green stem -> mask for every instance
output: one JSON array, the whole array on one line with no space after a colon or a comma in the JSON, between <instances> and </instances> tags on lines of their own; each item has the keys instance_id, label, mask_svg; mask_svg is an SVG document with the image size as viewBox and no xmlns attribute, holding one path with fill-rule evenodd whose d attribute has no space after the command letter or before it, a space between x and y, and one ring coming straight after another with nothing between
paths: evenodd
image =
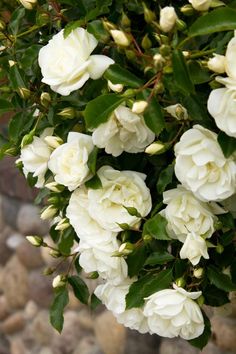
<instances>
[{"instance_id":1,"label":"green stem","mask_svg":"<svg viewBox=\"0 0 236 354\"><path fill-rule=\"evenodd\" d=\"M192 58L190 59L201 57L206 55L211 54L215 52L216 48L212 48L214 49L204 50L206 51L200 51L194 54L190 54L188 58Z\"/></svg>"},{"instance_id":2,"label":"green stem","mask_svg":"<svg viewBox=\"0 0 236 354\"><path fill-rule=\"evenodd\" d=\"M44 26L33 25L31 28L26 31L25 31L21 33L16 36L18 38L22 37L40 28Z\"/></svg>"}]
</instances>

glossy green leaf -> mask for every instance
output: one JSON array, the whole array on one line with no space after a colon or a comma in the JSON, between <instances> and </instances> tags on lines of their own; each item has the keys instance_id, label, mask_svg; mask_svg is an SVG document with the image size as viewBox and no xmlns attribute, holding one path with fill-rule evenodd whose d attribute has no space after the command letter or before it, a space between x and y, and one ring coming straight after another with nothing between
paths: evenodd
<instances>
[{"instance_id":1,"label":"glossy green leaf","mask_svg":"<svg viewBox=\"0 0 236 354\"><path fill-rule=\"evenodd\" d=\"M87 286L85 282L78 276L77 276L73 275L75 276L70 276L68 279L69 284L72 286L74 294L80 301L80 302L84 304L88 304L89 295L89 291Z\"/></svg>"},{"instance_id":2,"label":"glossy green leaf","mask_svg":"<svg viewBox=\"0 0 236 354\"><path fill-rule=\"evenodd\" d=\"M100 178L99 179L98 175L94 175L91 179L86 182L85 181L85 186L88 188L94 189L98 189L102 188L102 184Z\"/></svg>"},{"instance_id":3,"label":"glossy green leaf","mask_svg":"<svg viewBox=\"0 0 236 354\"><path fill-rule=\"evenodd\" d=\"M154 238L160 240L170 240L170 238L166 230L167 225L167 221L162 215L158 214L155 215L147 221L145 223L143 227L143 235L150 235Z\"/></svg>"},{"instance_id":4,"label":"glossy green leaf","mask_svg":"<svg viewBox=\"0 0 236 354\"><path fill-rule=\"evenodd\" d=\"M195 93L195 89L193 84L191 80L187 65L184 57L181 50L174 50L172 55L173 73L176 84L183 94L190 95L191 93Z\"/></svg>"},{"instance_id":5,"label":"glossy green leaf","mask_svg":"<svg viewBox=\"0 0 236 354\"><path fill-rule=\"evenodd\" d=\"M58 248L60 252L64 255L68 255L71 253L71 249L74 243L75 235L75 233L71 226L70 228L69 228L62 232L59 244L58 243Z\"/></svg>"},{"instance_id":6,"label":"glossy green leaf","mask_svg":"<svg viewBox=\"0 0 236 354\"><path fill-rule=\"evenodd\" d=\"M117 64L112 64L114 65L109 66L104 75L104 77L108 80L109 80L114 84L121 84L134 88L138 88L143 85L143 81L138 78L132 73L126 69L121 67Z\"/></svg>"},{"instance_id":7,"label":"glossy green leaf","mask_svg":"<svg viewBox=\"0 0 236 354\"><path fill-rule=\"evenodd\" d=\"M172 182L174 171L174 167L172 163L171 165L169 165L163 170L161 172L158 179L157 184L157 192L160 194L162 194L165 190L168 185Z\"/></svg>"},{"instance_id":8,"label":"glossy green leaf","mask_svg":"<svg viewBox=\"0 0 236 354\"><path fill-rule=\"evenodd\" d=\"M14 35L18 34L19 28L21 26L21 22L25 16L25 13L26 11L24 7L18 7L13 13L11 17L11 20L8 27L10 32Z\"/></svg>"},{"instance_id":9,"label":"glossy green leaf","mask_svg":"<svg viewBox=\"0 0 236 354\"><path fill-rule=\"evenodd\" d=\"M215 307L219 306L223 306L225 304L229 302L229 300L228 293L224 291L219 289L216 286L212 285L208 285L204 290L205 304L211 306Z\"/></svg>"},{"instance_id":10,"label":"glossy green leaf","mask_svg":"<svg viewBox=\"0 0 236 354\"><path fill-rule=\"evenodd\" d=\"M220 132L218 135L218 141L220 145L225 157L227 158L233 154L236 150L236 138L231 137L227 135L223 132Z\"/></svg>"},{"instance_id":11,"label":"glossy green leaf","mask_svg":"<svg viewBox=\"0 0 236 354\"><path fill-rule=\"evenodd\" d=\"M65 287L61 287L63 288L58 288L54 296L54 298L52 304L50 308L50 321L53 327L60 333L62 332L64 321L64 317L63 315L64 309L69 302L68 289Z\"/></svg>"},{"instance_id":12,"label":"glossy green leaf","mask_svg":"<svg viewBox=\"0 0 236 354\"><path fill-rule=\"evenodd\" d=\"M197 338L195 338L191 340L189 340L189 343L193 346L200 349L201 350L206 346L211 336L211 325L210 321L207 316L203 313L204 321L204 331L202 335Z\"/></svg>"},{"instance_id":13,"label":"glossy green leaf","mask_svg":"<svg viewBox=\"0 0 236 354\"><path fill-rule=\"evenodd\" d=\"M152 98L149 102L147 107L145 110L143 115L145 120L146 125L158 136L162 131L165 127L165 122L164 117L161 106L160 105L156 98L157 97L152 97ZM144 100L148 100L148 98L150 95L151 91L149 90L143 90L139 97Z\"/></svg>"},{"instance_id":14,"label":"glossy green leaf","mask_svg":"<svg viewBox=\"0 0 236 354\"><path fill-rule=\"evenodd\" d=\"M88 22L87 28L88 32L89 32L95 36L95 38L101 42L107 42L108 39L109 41L110 36L108 32L105 29L101 20L95 20L89 23Z\"/></svg>"},{"instance_id":15,"label":"glossy green leaf","mask_svg":"<svg viewBox=\"0 0 236 354\"><path fill-rule=\"evenodd\" d=\"M234 284L228 275L222 273L222 271L217 268L213 266L209 266L207 270L207 275L210 282L210 283L214 285L218 288L225 291L235 291L236 289L236 284Z\"/></svg>"},{"instance_id":16,"label":"glossy green leaf","mask_svg":"<svg viewBox=\"0 0 236 354\"><path fill-rule=\"evenodd\" d=\"M97 159L98 149L99 148L95 147L94 148L90 154L88 160L87 164L90 171L94 174L96 173L96 165Z\"/></svg>"},{"instance_id":17,"label":"glossy green leaf","mask_svg":"<svg viewBox=\"0 0 236 354\"><path fill-rule=\"evenodd\" d=\"M167 252L161 251L163 252L155 252L150 255L146 260L145 265L151 265L164 264L174 260L175 259L174 256Z\"/></svg>"},{"instance_id":18,"label":"glossy green leaf","mask_svg":"<svg viewBox=\"0 0 236 354\"><path fill-rule=\"evenodd\" d=\"M145 245L142 245L138 247L127 257L126 261L128 265L128 274L131 278L139 273L143 266L147 257L147 250Z\"/></svg>"},{"instance_id":19,"label":"glossy green leaf","mask_svg":"<svg viewBox=\"0 0 236 354\"><path fill-rule=\"evenodd\" d=\"M11 102L8 101L3 99L0 99L0 114L7 112L8 112L14 109L14 107Z\"/></svg>"}]
</instances>

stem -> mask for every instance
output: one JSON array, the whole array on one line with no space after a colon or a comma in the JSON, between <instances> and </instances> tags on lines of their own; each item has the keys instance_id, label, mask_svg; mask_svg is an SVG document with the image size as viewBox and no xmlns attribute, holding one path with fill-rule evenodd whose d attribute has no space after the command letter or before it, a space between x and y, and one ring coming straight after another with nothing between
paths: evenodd
<instances>
[{"instance_id":1,"label":"stem","mask_svg":"<svg viewBox=\"0 0 236 354\"><path fill-rule=\"evenodd\" d=\"M31 28L26 31L23 32L17 35L16 38L19 38L24 36L40 28L40 27L44 27L43 26L33 25Z\"/></svg>"},{"instance_id":2,"label":"stem","mask_svg":"<svg viewBox=\"0 0 236 354\"><path fill-rule=\"evenodd\" d=\"M216 48L212 49L207 50L198 52L194 54L191 54L187 57L192 59L194 58L197 58L203 56L214 53L216 49Z\"/></svg>"},{"instance_id":3,"label":"stem","mask_svg":"<svg viewBox=\"0 0 236 354\"><path fill-rule=\"evenodd\" d=\"M180 42L176 48L177 49L181 49L186 43L192 39L192 37L188 37L186 38L182 41Z\"/></svg>"}]
</instances>

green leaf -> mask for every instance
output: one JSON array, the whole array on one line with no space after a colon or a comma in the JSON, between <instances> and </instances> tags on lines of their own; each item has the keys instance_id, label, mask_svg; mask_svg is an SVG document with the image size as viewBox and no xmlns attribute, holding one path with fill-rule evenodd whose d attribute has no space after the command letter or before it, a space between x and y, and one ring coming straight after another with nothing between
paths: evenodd
<instances>
[{"instance_id":1,"label":"green leaf","mask_svg":"<svg viewBox=\"0 0 236 354\"><path fill-rule=\"evenodd\" d=\"M68 279L69 284L72 286L74 294L80 301L80 302L84 304L88 304L89 295L89 291L87 286L85 282L78 276L70 276Z\"/></svg>"},{"instance_id":2,"label":"green leaf","mask_svg":"<svg viewBox=\"0 0 236 354\"><path fill-rule=\"evenodd\" d=\"M125 99L125 97L122 97L115 94L107 94L98 97L94 99L88 103L84 112L84 115L87 129L90 130L97 127L101 124L106 122L109 118L109 117L112 113Z\"/></svg>"},{"instance_id":3,"label":"green leaf","mask_svg":"<svg viewBox=\"0 0 236 354\"><path fill-rule=\"evenodd\" d=\"M147 108L145 110L143 115L145 120L146 125L158 136L162 131L165 127L165 122L164 117L161 106L155 97L151 97L153 98L149 101ZM151 91L149 90L145 90L138 96L145 100L147 100L150 95Z\"/></svg>"},{"instance_id":4,"label":"green leaf","mask_svg":"<svg viewBox=\"0 0 236 354\"><path fill-rule=\"evenodd\" d=\"M182 51L176 50L174 50L172 55L172 59L173 69L174 79L178 87L184 94L189 95L195 93L195 89L190 77L187 65L184 57L182 53Z\"/></svg>"},{"instance_id":5,"label":"green leaf","mask_svg":"<svg viewBox=\"0 0 236 354\"><path fill-rule=\"evenodd\" d=\"M177 259L174 264L174 278L177 279L181 277L185 272L188 266L187 261L188 260Z\"/></svg>"},{"instance_id":6,"label":"green leaf","mask_svg":"<svg viewBox=\"0 0 236 354\"><path fill-rule=\"evenodd\" d=\"M154 252L148 257L145 263L145 265L151 265L164 264L174 260L175 258L174 256L167 252Z\"/></svg>"},{"instance_id":7,"label":"green leaf","mask_svg":"<svg viewBox=\"0 0 236 354\"><path fill-rule=\"evenodd\" d=\"M151 235L154 238L160 240L170 240L170 238L166 230L167 225L167 221L164 217L159 214L157 214L152 217L152 218L145 222L144 226L143 227L143 236L147 235Z\"/></svg>"},{"instance_id":8,"label":"green leaf","mask_svg":"<svg viewBox=\"0 0 236 354\"><path fill-rule=\"evenodd\" d=\"M118 226L123 230L130 230L130 226L126 223L117 223Z\"/></svg>"},{"instance_id":9,"label":"green leaf","mask_svg":"<svg viewBox=\"0 0 236 354\"><path fill-rule=\"evenodd\" d=\"M7 112L8 112L14 109L14 107L11 102L8 101L3 99L0 99L0 114Z\"/></svg>"},{"instance_id":10,"label":"green leaf","mask_svg":"<svg viewBox=\"0 0 236 354\"><path fill-rule=\"evenodd\" d=\"M233 229L235 228L235 224L233 215L229 212L228 213L222 214L220 214L217 216L220 222L222 223L223 227L227 227L228 228Z\"/></svg>"},{"instance_id":11,"label":"green leaf","mask_svg":"<svg viewBox=\"0 0 236 354\"><path fill-rule=\"evenodd\" d=\"M85 181L85 186L88 188L94 189L98 189L102 188L102 184L100 179L97 174L95 175L91 178L91 179L86 182Z\"/></svg>"},{"instance_id":12,"label":"green leaf","mask_svg":"<svg viewBox=\"0 0 236 354\"><path fill-rule=\"evenodd\" d=\"M90 154L88 160L87 164L90 171L94 174L96 173L96 168L97 156L99 149L96 147L94 147L94 148Z\"/></svg>"},{"instance_id":13,"label":"green leaf","mask_svg":"<svg viewBox=\"0 0 236 354\"><path fill-rule=\"evenodd\" d=\"M126 309L130 309L136 307L141 307L144 303L144 298L145 298L156 292L167 288L170 286L172 279L172 269L167 269L159 272L159 273L151 275L147 275L141 278L131 285L129 289L129 293L126 296Z\"/></svg>"},{"instance_id":14,"label":"green leaf","mask_svg":"<svg viewBox=\"0 0 236 354\"><path fill-rule=\"evenodd\" d=\"M25 16L25 13L26 11L24 7L18 7L13 13L11 17L11 19L10 23L8 27L10 32L14 35L16 35L18 32L20 25L21 27L21 22Z\"/></svg>"},{"instance_id":15,"label":"green leaf","mask_svg":"<svg viewBox=\"0 0 236 354\"><path fill-rule=\"evenodd\" d=\"M89 32L94 35L97 40L101 42L105 42L105 43L109 40L110 36L108 32L105 29L101 20L95 20L89 23L88 22L87 28L88 32Z\"/></svg>"},{"instance_id":16,"label":"green leaf","mask_svg":"<svg viewBox=\"0 0 236 354\"><path fill-rule=\"evenodd\" d=\"M168 185L172 182L174 171L174 167L172 163L171 165L167 166L168 167L163 170L162 170L159 176L157 183L157 192L160 194L162 194L165 190Z\"/></svg>"},{"instance_id":17,"label":"green leaf","mask_svg":"<svg viewBox=\"0 0 236 354\"><path fill-rule=\"evenodd\" d=\"M236 139L227 135L223 132L220 132L218 135L218 139L217 137L218 142L220 145L224 155L226 158L230 157L236 150Z\"/></svg>"},{"instance_id":18,"label":"green leaf","mask_svg":"<svg viewBox=\"0 0 236 354\"><path fill-rule=\"evenodd\" d=\"M236 26L236 11L231 8L225 7L226 8L222 8L214 10L210 12L203 16L198 17L198 18L191 26L189 30L188 35L191 37L225 31L231 30L235 30Z\"/></svg>"},{"instance_id":19,"label":"green leaf","mask_svg":"<svg viewBox=\"0 0 236 354\"><path fill-rule=\"evenodd\" d=\"M139 213L135 207L129 207L123 206L128 212L131 216L135 216L139 218L140 218L142 217L140 213Z\"/></svg>"},{"instance_id":20,"label":"green leaf","mask_svg":"<svg viewBox=\"0 0 236 354\"><path fill-rule=\"evenodd\" d=\"M223 246L227 246L230 245L233 240L235 236L235 232L234 230L230 230L230 231L223 233L223 234L220 239L220 241Z\"/></svg>"},{"instance_id":21,"label":"green leaf","mask_svg":"<svg viewBox=\"0 0 236 354\"><path fill-rule=\"evenodd\" d=\"M100 299L98 299L98 298L94 293L91 295L90 302L90 306L91 310L95 310L99 304L100 305L102 303Z\"/></svg>"},{"instance_id":22,"label":"green leaf","mask_svg":"<svg viewBox=\"0 0 236 354\"><path fill-rule=\"evenodd\" d=\"M128 274L131 278L139 273L143 266L147 257L147 253L146 246L144 245L142 245L138 247L127 257L126 261L128 265Z\"/></svg>"},{"instance_id":23,"label":"green leaf","mask_svg":"<svg viewBox=\"0 0 236 354\"><path fill-rule=\"evenodd\" d=\"M207 316L203 313L204 320L204 324L205 326L203 334L197 338L193 339L188 341L191 345L200 349L201 350L206 346L211 336L211 325L210 321Z\"/></svg>"},{"instance_id":24,"label":"green leaf","mask_svg":"<svg viewBox=\"0 0 236 354\"><path fill-rule=\"evenodd\" d=\"M68 255L71 253L71 249L74 243L75 235L75 233L71 226L69 228L64 231L63 232L61 236L60 241L58 245L58 248L60 252L64 255Z\"/></svg>"},{"instance_id":25,"label":"green leaf","mask_svg":"<svg viewBox=\"0 0 236 354\"><path fill-rule=\"evenodd\" d=\"M11 67L10 66L9 73L9 78L11 85L14 90L18 90L20 88L25 88L27 87L26 84L25 76L22 70L21 70L16 64Z\"/></svg>"},{"instance_id":26,"label":"green leaf","mask_svg":"<svg viewBox=\"0 0 236 354\"><path fill-rule=\"evenodd\" d=\"M222 273L222 271L217 268L213 266L209 266L207 270L207 275L210 282L210 283L214 285L218 288L225 291L235 291L236 289L236 284L234 284L228 275Z\"/></svg>"},{"instance_id":27,"label":"green leaf","mask_svg":"<svg viewBox=\"0 0 236 354\"><path fill-rule=\"evenodd\" d=\"M79 261L79 257L78 255L74 262L74 265L77 273L80 274L82 270L82 266L81 268Z\"/></svg>"},{"instance_id":28,"label":"green leaf","mask_svg":"<svg viewBox=\"0 0 236 354\"><path fill-rule=\"evenodd\" d=\"M212 285L208 285L204 290L205 304L211 306L215 307L218 306L222 306L227 303L229 302L228 293L224 291L217 288L216 286Z\"/></svg>"},{"instance_id":29,"label":"green leaf","mask_svg":"<svg viewBox=\"0 0 236 354\"><path fill-rule=\"evenodd\" d=\"M112 64L114 65L109 66L104 75L104 77L108 80L109 80L114 84L121 84L134 88L138 88L143 85L143 81L138 78L132 73L130 72L126 69L121 67L117 64Z\"/></svg>"},{"instance_id":30,"label":"green leaf","mask_svg":"<svg viewBox=\"0 0 236 354\"><path fill-rule=\"evenodd\" d=\"M190 76L191 80L195 85L200 84L207 82L211 80L211 77L208 69L203 67L196 61L190 60L192 61L188 62L188 69Z\"/></svg>"},{"instance_id":31,"label":"green leaf","mask_svg":"<svg viewBox=\"0 0 236 354\"><path fill-rule=\"evenodd\" d=\"M63 34L64 38L67 38L72 31L79 27L81 27L82 24L83 26L85 22L83 18L82 20L80 20L74 21L69 23L65 26Z\"/></svg>"},{"instance_id":32,"label":"green leaf","mask_svg":"<svg viewBox=\"0 0 236 354\"><path fill-rule=\"evenodd\" d=\"M191 118L196 122L200 123L204 123L204 125L209 124L207 125L212 124L207 111L206 106L202 101L197 95L191 95L187 96L184 95L182 102L183 105L187 110Z\"/></svg>"},{"instance_id":33,"label":"green leaf","mask_svg":"<svg viewBox=\"0 0 236 354\"><path fill-rule=\"evenodd\" d=\"M38 55L39 51L42 47L41 45L35 44L25 49L23 55L21 59L21 65L23 69L31 74L31 72L33 65L37 62L38 58ZM29 70L30 68L30 72Z\"/></svg>"},{"instance_id":34,"label":"green leaf","mask_svg":"<svg viewBox=\"0 0 236 354\"><path fill-rule=\"evenodd\" d=\"M50 308L50 321L53 327L60 333L62 332L64 321L64 317L63 315L64 309L69 302L68 290L66 287L62 287L57 290L54 296L54 298L52 304Z\"/></svg>"}]
</instances>

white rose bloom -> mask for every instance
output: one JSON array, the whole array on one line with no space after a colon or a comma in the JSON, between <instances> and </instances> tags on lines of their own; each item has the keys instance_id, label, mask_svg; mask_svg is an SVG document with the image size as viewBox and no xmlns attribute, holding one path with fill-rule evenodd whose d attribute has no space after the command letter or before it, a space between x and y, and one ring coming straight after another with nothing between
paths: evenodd
<instances>
[{"instance_id":1,"label":"white rose bloom","mask_svg":"<svg viewBox=\"0 0 236 354\"><path fill-rule=\"evenodd\" d=\"M122 229L118 224L126 223L131 226L135 226L140 220L140 218L136 216L131 216L124 207L132 207L136 208L140 215L144 218L150 211L152 205L150 191L147 187L144 181L146 175L133 171L118 171L109 166L104 166L99 169L97 173L102 183L102 188L96 190L92 189L88 189L88 198L89 200L88 211L91 217L103 228L110 231L117 232L122 231Z\"/></svg>"},{"instance_id":2,"label":"white rose bloom","mask_svg":"<svg viewBox=\"0 0 236 354\"><path fill-rule=\"evenodd\" d=\"M225 57L226 61L225 65L226 67L226 71L227 75L235 81L236 81L236 63L235 59L236 53L236 36L234 36L229 42L227 48Z\"/></svg>"},{"instance_id":3,"label":"white rose bloom","mask_svg":"<svg viewBox=\"0 0 236 354\"><path fill-rule=\"evenodd\" d=\"M212 91L209 97L208 102L208 110L211 115L215 120L217 127L228 135L232 137L236 138L236 91L225 88L220 88Z\"/></svg>"},{"instance_id":4,"label":"white rose bloom","mask_svg":"<svg viewBox=\"0 0 236 354\"><path fill-rule=\"evenodd\" d=\"M207 64L209 69L217 73L224 73L225 71L225 67L226 61L225 56L217 54L212 54L214 55L213 57L209 59Z\"/></svg>"},{"instance_id":5,"label":"white rose bloom","mask_svg":"<svg viewBox=\"0 0 236 354\"><path fill-rule=\"evenodd\" d=\"M147 320L143 314L143 309L138 308L134 308L129 310L125 310L126 306L125 298L129 290L130 285L137 279L133 278L131 279L127 277L124 281L116 286L108 282L106 284L100 285L96 288L95 293L96 295L110 311L112 311L118 322L129 328L137 330L141 333L147 333L149 330Z\"/></svg>"},{"instance_id":6,"label":"white rose bloom","mask_svg":"<svg viewBox=\"0 0 236 354\"><path fill-rule=\"evenodd\" d=\"M42 81L50 86L52 90L64 96L68 95L73 91L82 87L89 78L95 80L101 77L105 71L114 61L108 57L103 55L91 55L91 53L95 48L97 46L98 42L94 36L82 28L75 28L65 39L63 34L64 30L54 35L47 45L40 49L38 61L42 72L43 77Z\"/></svg>"},{"instance_id":7,"label":"white rose bloom","mask_svg":"<svg viewBox=\"0 0 236 354\"><path fill-rule=\"evenodd\" d=\"M160 21L159 19L160 26L162 31L167 32L171 31L175 24L177 19L177 16L174 7L170 6L167 6L160 10Z\"/></svg>"},{"instance_id":8,"label":"white rose bloom","mask_svg":"<svg viewBox=\"0 0 236 354\"><path fill-rule=\"evenodd\" d=\"M174 289L169 289L158 291L146 299L146 304L144 308L144 314L148 319L148 324L151 332L162 336L171 338L179 336L187 340L199 337L204 332L204 321L202 313L199 306L194 300L201 296L201 292L188 292L183 289L173 285Z\"/></svg>"},{"instance_id":9,"label":"white rose bloom","mask_svg":"<svg viewBox=\"0 0 236 354\"><path fill-rule=\"evenodd\" d=\"M210 8L212 1L213 0L189 0L189 1L192 5L195 10L200 11L206 11Z\"/></svg>"},{"instance_id":10,"label":"white rose bloom","mask_svg":"<svg viewBox=\"0 0 236 354\"><path fill-rule=\"evenodd\" d=\"M217 141L217 135L213 132L199 125L195 125L192 129L190 129L183 134L179 142L175 146L175 153L176 157L175 172L176 176L183 186L192 191L196 197L203 201L218 201L223 200L235 193L236 179L236 165L231 157L226 159Z\"/></svg>"},{"instance_id":11,"label":"white rose bloom","mask_svg":"<svg viewBox=\"0 0 236 354\"><path fill-rule=\"evenodd\" d=\"M34 177L38 178L37 182L35 186L38 188L42 188L44 184L45 180L44 176L48 168L48 162L51 154L51 150L47 143L44 140L45 137L53 134L53 129L48 128L39 136L41 137L34 136L32 143L25 146L21 149L20 161L22 161L23 165L23 172L26 178L27 178L28 173L32 173Z\"/></svg>"},{"instance_id":12,"label":"white rose bloom","mask_svg":"<svg viewBox=\"0 0 236 354\"><path fill-rule=\"evenodd\" d=\"M182 247L180 251L180 258L183 259L189 259L189 260L194 266L198 264L201 258L202 257L206 259L210 259L208 254L206 241L200 236L193 232L188 234L183 246Z\"/></svg>"},{"instance_id":13,"label":"white rose bloom","mask_svg":"<svg viewBox=\"0 0 236 354\"><path fill-rule=\"evenodd\" d=\"M48 165L49 169L53 172L54 176L56 182L65 186L71 191L75 189L83 183L88 177L90 172L87 163L89 155L94 147L92 140L92 138L88 135L74 132L70 132L68 135L67 142L61 145L52 152Z\"/></svg>"},{"instance_id":14,"label":"white rose bloom","mask_svg":"<svg viewBox=\"0 0 236 354\"><path fill-rule=\"evenodd\" d=\"M179 185L176 189L169 190L163 193L163 202L168 206L160 213L167 219L168 223L167 228L168 232L172 238L176 238L183 243L189 233L194 232L206 238L210 238L215 230L214 224L217 220L217 218L213 213L209 205L208 204L198 200L192 193L193 192L187 190L183 187Z\"/></svg>"},{"instance_id":15,"label":"white rose bloom","mask_svg":"<svg viewBox=\"0 0 236 354\"><path fill-rule=\"evenodd\" d=\"M114 156L118 156L124 151L131 153L136 153L144 151L145 147L149 145L155 138L155 134L146 126L143 116L132 112L130 108L121 105L117 108L116 108L108 120L108 121L100 125L94 130L92 135L93 143L100 148L105 148L106 153L111 154Z\"/></svg>"}]
</instances>

